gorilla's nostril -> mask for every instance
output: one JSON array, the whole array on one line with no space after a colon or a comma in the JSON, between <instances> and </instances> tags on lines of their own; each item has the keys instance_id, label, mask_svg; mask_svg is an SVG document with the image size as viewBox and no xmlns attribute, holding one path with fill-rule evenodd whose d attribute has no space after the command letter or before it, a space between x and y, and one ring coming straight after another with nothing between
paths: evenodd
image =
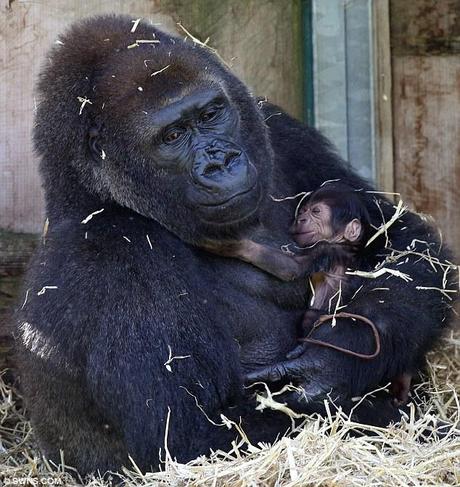
<instances>
[{"instance_id":1,"label":"gorilla's nostril","mask_svg":"<svg viewBox=\"0 0 460 487\"><path fill-rule=\"evenodd\" d=\"M210 176L215 173L222 170L222 166L221 165L217 163L213 164L211 163L206 166L203 171L203 176Z\"/></svg>"},{"instance_id":2,"label":"gorilla's nostril","mask_svg":"<svg viewBox=\"0 0 460 487\"><path fill-rule=\"evenodd\" d=\"M241 155L241 151L237 151L235 150L236 151L231 151L226 154L224 163L225 167L228 167L233 160Z\"/></svg>"}]
</instances>

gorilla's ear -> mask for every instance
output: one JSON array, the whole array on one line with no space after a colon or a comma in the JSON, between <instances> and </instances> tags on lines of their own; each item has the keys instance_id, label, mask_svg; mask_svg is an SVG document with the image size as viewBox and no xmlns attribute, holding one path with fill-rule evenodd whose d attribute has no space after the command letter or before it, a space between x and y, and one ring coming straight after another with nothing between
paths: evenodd
<instances>
[{"instance_id":1,"label":"gorilla's ear","mask_svg":"<svg viewBox=\"0 0 460 487\"><path fill-rule=\"evenodd\" d=\"M100 136L101 126L92 125L88 132L88 145L90 153L94 161L98 163L104 158L104 152L100 146L99 140Z\"/></svg>"},{"instance_id":2,"label":"gorilla's ear","mask_svg":"<svg viewBox=\"0 0 460 487\"><path fill-rule=\"evenodd\" d=\"M344 237L347 241L351 242L355 242L358 241L361 236L362 229L362 225L360 220L356 218L350 222L346 225L344 233Z\"/></svg>"}]
</instances>

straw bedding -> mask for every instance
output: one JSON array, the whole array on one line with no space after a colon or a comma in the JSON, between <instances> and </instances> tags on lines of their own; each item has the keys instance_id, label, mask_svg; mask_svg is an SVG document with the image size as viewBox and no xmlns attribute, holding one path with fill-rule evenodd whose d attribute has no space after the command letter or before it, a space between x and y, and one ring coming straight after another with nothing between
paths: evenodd
<instances>
[{"instance_id":1,"label":"straw bedding","mask_svg":"<svg viewBox=\"0 0 460 487\"><path fill-rule=\"evenodd\" d=\"M401 424L384 429L375 428L360 435L349 435L350 429L358 427L342 415L327 418L309 417L295 435L285 437L273 445L250 445L243 439L229 452L217 452L209 457L201 457L186 465L177 463L169 456L166 448L164 468L162 472L142 474L133 463L124 473L122 479L129 486L185 485L222 486L305 486L310 485L333 486L381 486L456 485L460 485L460 434L452 431L445 437L439 439L433 424L434 418L456 423L460 418L460 333L453 333L444 339L437 351L429 356L425 382L415 390L429 392L423 396L421 414L404 418ZM35 442L33 432L17 392L1 379L0 384L0 479L6 485L75 485L76 481L58 465L53 465L41 456ZM96 476L83 482L89 486L106 486L107 482ZM61 461L65 464L64 454Z\"/></svg>"}]
</instances>

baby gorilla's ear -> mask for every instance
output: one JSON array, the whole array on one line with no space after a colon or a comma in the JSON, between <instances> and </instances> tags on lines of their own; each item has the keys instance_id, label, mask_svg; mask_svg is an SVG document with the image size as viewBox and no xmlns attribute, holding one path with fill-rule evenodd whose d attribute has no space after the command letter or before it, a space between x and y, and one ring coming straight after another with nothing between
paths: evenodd
<instances>
[{"instance_id":1,"label":"baby gorilla's ear","mask_svg":"<svg viewBox=\"0 0 460 487\"><path fill-rule=\"evenodd\" d=\"M347 241L351 242L355 242L358 241L361 235L362 229L362 225L360 220L356 218L355 218L346 225L344 232L344 237Z\"/></svg>"}]
</instances>

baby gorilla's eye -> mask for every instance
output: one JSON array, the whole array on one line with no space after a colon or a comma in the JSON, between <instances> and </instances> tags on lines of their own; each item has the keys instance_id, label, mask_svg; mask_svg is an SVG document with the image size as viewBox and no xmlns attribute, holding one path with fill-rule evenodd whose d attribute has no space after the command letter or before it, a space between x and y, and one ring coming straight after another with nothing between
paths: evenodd
<instances>
[{"instance_id":1,"label":"baby gorilla's eye","mask_svg":"<svg viewBox=\"0 0 460 487\"><path fill-rule=\"evenodd\" d=\"M176 142L183 135L185 131L183 129L175 128L165 133L163 137L163 141L168 144L170 144Z\"/></svg>"},{"instance_id":2,"label":"baby gorilla's eye","mask_svg":"<svg viewBox=\"0 0 460 487\"><path fill-rule=\"evenodd\" d=\"M313 207L311 211L313 212L311 213L318 214L321 212L321 211L319 207L315 206L316 207Z\"/></svg>"}]
</instances>

